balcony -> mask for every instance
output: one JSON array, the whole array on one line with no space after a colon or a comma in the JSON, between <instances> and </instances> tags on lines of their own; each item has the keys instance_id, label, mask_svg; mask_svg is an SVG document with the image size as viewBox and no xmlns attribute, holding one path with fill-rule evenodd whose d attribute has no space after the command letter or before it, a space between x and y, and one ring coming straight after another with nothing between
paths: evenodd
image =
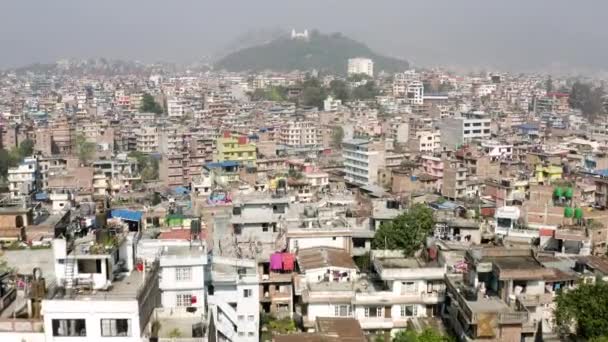
<instances>
[{"instance_id":1,"label":"balcony","mask_svg":"<svg viewBox=\"0 0 608 342\"><path fill-rule=\"evenodd\" d=\"M545 305L553 303L554 297L554 293L544 293L542 294L521 294L517 296L517 301L525 307L535 307L541 305Z\"/></svg>"}]
</instances>

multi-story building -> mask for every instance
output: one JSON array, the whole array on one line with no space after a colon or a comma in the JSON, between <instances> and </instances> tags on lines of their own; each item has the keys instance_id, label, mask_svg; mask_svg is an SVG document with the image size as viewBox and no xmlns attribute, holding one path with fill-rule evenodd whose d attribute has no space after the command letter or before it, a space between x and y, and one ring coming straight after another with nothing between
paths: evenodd
<instances>
[{"instance_id":1,"label":"multi-story building","mask_svg":"<svg viewBox=\"0 0 608 342\"><path fill-rule=\"evenodd\" d=\"M362 185L376 184L378 181L378 170L384 166L385 156L385 150L383 144L364 139L352 139L342 142L342 155L344 162L345 181L353 184Z\"/></svg>"},{"instance_id":2,"label":"multi-story building","mask_svg":"<svg viewBox=\"0 0 608 342\"><path fill-rule=\"evenodd\" d=\"M424 105L424 87L421 81L413 81L408 83L406 93L407 101L412 105Z\"/></svg>"},{"instance_id":3,"label":"multi-story building","mask_svg":"<svg viewBox=\"0 0 608 342\"><path fill-rule=\"evenodd\" d=\"M484 112L471 112L460 117L443 119L440 126L441 138L441 145L447 148L455 148L465 143L475 140L481 140L491 138L491 119Z\"/></svg>"},{"instance_id":4,"label":"multi-story building","mask_svg":"<svg viewBox=\"0 0 608 342\"><path fill-rule=\"evenodd\" d=\"M186 105L187 107L186 101L183 100L178 98L173 98L167 101L167 109L168 117L171 118L181 118L185 115L186 111Z\"/></svg>"},{"instance_id":5,"label":"multi-story building","mask_svg":"<svg viewBox=\"0 0 608 342\"><path fill-rule=\"evenodd\" d=\"M23 196L29 196L31 195L40 188L40 178L38 164L37 160L34 158L25 158L17 167L9 168L8 173L9 193L12 198Z\"/></svg>"},{"instance_id":6,"label":"multi-story building","mask_svg":"<svg viewBox=\"0 0 608 342\"><path fill-rule=\"evenodd\" d=\"M443 166L444 164L441 192L443 196L453 199L458 199L466 196L467 180L467 169L461 162L454 160L443 160Z\"/></svg>"},{"instance_id":7,"label":"multi-story building","mask_svg":"<svg viewBox=\"0 0 608 342\"><path fill-rule=\"evenodd\" d=\"M374 73L373 70L373 66L374 64L372 60L367 58L349 58L348 61L348 66L347 71L348 75L360 74L364 74L372 78Z\"/></svg>"},{"instance_id":8,"label":"multi-story building","mask_svg":"<svg viewBox=\"0 0 608 342\"><path fill-rule=\"evenodd\" d=\"M257 272L257 266L255 260L230 258L214 256L209 273L210 277L208 282L209 326L209 339L222 342L250 342L259 341L259 332L260 324L259 309L260 303L259 276Z\"/></svg>"},{"instance_id":9,"label":"multi-story building","mask_svg":"<svg viewBox=\"0 0 608 342\"><path fill-rule=\"evenodd\" d=\"M438 131L417 131L416 134L416 138L415 142L417 142L418 151L422 153L431 153L439 151L441 148L441 133Z\"/></svg>"},{"instance_id":10,"label":"multi-story building","mask_svg":"<svg viewBox=\"0 0 608 342\"><path fill-rule=\"evenodd\" d=\"M214 161L222 162L225 161L235 161L240 163L244 166L255 166L257 159L257 150L255 144L248 142L247 137L243 137L233 138L228 135L218 139L216 143L216 153L214 157Z\"/></svg>"},{"instance_id":11,"label":"multi-story building","mask_svg":"<svg viewBox=\"0 0 608 342\"><path fill-rule=\"evenodd\" d=\"M321 132L317 125L314 122L306 120L291 121L280 128L279 139L280 144L290 147L298 148L309 147L314 147L319 145L321 141Z\"/></svg>"},{"instance_id":12,"label":"multi-story building","mask_svg":"<svg viewBox=\"0 0 608 342\"><path fill-rule=\"evenodd\" d=\"M136 150L143 153L151 153L158 152L159 144L159 133L157 128L152 126L146 126L136 129L135 133L136 141Z\"/></svg>"},{"instance_id":13,"label":"multi-story building","mask_svg":"<svg viewBox=\"0 0 608 342\"><path fill-rule=\"evenodd\" d=\"M158 289L158 263L142 264L136 269L133 252L134 233L117 235L114 239L96 241L86 237L69 243L63 239L53 240L53 249L57 282L50 287L47 299L42 301L42 311L44 319L44 333L46 341L98 341L108 338L123 341L139 341L146 336L146 329L154 311L160 302L160 293Z\"/></svg>"}]
</instances>

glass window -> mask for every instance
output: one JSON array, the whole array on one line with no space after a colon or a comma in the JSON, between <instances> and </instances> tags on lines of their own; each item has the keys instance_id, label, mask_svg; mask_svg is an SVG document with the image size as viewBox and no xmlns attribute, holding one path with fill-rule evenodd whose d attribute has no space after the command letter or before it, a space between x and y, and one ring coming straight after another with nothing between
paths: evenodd
<instances>
[{"instance_id":1,"label":"glass window","mask_svg":"<svg viewBox=\"0 0 608 342\"><path fill-rule=\"evenodd\" d=\"M366 307L365 310L365 317L382 317L382 307Z\"/></svg>"},{"instance_id":2,"label":"glass window","mask_svg":"<svg viewBox=\"0 0 608 342\"><path fill-rule=\"evenodd\" d=\"M179 294L177 295L176 296L176 306L181 307L186 307L191 306L191 302L192 298L191 294Z\"/></svg>"},{"instance_id":3,"label":"glass window","mask_svg":"<svg viewBox=\"0 0 608 342\"><path fill-rule=\"evenodd\" d=\"M351 306L349 305L336 305L335 308L335 317L346 317L350 316L351 312Z\"/></svg>"},{"instance_id":4,"label":"glass window","mask_svg":"<svg viewBox=\"0 0 608 342\"><path fill-rule=\"evenodd\" d=\"M178 281L190 281L192 277L192 268L190 267L177 267L175 270L175 280Z\"/></svg>"},{"instance_id":5,"label":"glass window","mask_svg":"<svg viewBox=\"0 0 608 342\"><path fill-rule=\"evenodd\" d=\"M104 337L126 337L131 336L131 319L101 319L101 335Z\"/></svg>"},{"instance_id":6,"label":"glass window","mask_svg":"<svg viewBox=\"0 0 608 342\"><path fill-rule=\"evenodd\" d=\"M400 313L401 317L412 317L416 316L417 312L417 306L415 305L401 305L400 309Z\"/></svg>"},{"instance_id":7,"label":"glass window","mask_svg":"<svg viewBox=\"0 0 608 342\"><path fill-rule=\"evenodd\" d=\"M67 337L86 336L86 324L85 319L52 319L52 328L53 336L60 337Z\"/></svg>"},{"instance_id":8,"label":"glass window","mask_svg":"<svg viewBox=\"0 0 608 342\"><path fill-rule=\"evenodd\" d=\"M252 293L252 290L250 289L244 289L243 292L243 297L247 298L251 297Z\"/></svg>"}]
</instances>

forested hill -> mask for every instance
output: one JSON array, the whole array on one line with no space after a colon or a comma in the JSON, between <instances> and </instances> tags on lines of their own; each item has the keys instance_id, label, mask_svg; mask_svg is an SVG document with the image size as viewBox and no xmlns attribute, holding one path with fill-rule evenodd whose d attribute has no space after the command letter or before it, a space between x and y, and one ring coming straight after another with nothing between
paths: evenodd
<instances>
[{"instance_id":1,"label":"forested hill","mask_svg":"<svg viewBox=\"0 0 608 342\"><path fill-rule=\"evenodd\" d=\"M326 35L313 31L308 40L303 39L279 38L268 43L239 50L226 56L215 63L215 69L233 71L249 71L272 70L276 71L309 70L313 69L340 74L345 74L347 69L347 59L355 57L362 57L371 58L374 62L374 68L375 72L385 71L390 72L399 72L407 69L409 65L406 61L377 54L364 44L351 39L339 33Z\"/></svg>"}]
</instances>

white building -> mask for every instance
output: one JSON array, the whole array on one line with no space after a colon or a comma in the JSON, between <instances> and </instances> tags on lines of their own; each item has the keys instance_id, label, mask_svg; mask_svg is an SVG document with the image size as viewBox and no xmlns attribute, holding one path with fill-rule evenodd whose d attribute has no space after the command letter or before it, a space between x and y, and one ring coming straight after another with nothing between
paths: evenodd
<instances>
[{"instance_id":1,"label":"white building","mask_svg":"<svg viewBox=\"0 0 608 342\"><path fill-rule=\"evenodd\" d=\"M438 131L416 131L416 137L418 144L418 151L425 153L432 153L441 149L441 133Z\"/></svg>"},{"instance_id":2,"label":"white building","mask_svg":"<svg viewBox=\"0 0 608 342\"><path fill-rule=\"evenodd\" d=\"M8 173L9 191L12 198L23 196L27 196L38 190L39 186L39 176L38 163L35 158L25 158L21 164L13 168L9 168Z\"/></svg>"},{"instance_id":3,"label":"white building","mask_svg":"<svg viewBox=\"0 0 608 342\"><path fill-rule=\"evenodd\" d=\"M373 77L373 66L374 64L372 60L367 58L349 58L348 61L347 75L364 74L370 76L368 77Z\"/></svg>"},{"instance_id":4,"label":"white building","mask_svg":"<svg viewBox=\"0 0 608 342\"><path fill-rule=\"evenodd\" d=\"M484 153L494 159L510 159L513 154L513 144L507 144L501 143L494 141L483 141L481 145L484 150Z\"/></svg>"},{"instance_id":5,"label":"white building","mask_svg":"<svg viewBox=\"0 0 608 342\"><path fill-rule=\"evenodd\" d=\"M210 327L210 340L215 337L217 341L259 342L259 314L260 300L259 277L257 271L257 265L254 260L229 258L214 256L211 264L208 295Z\"/></svg>"},{"instance_id":6,"label":"white building","mask_svg":"<svg viewBox=\"0 0 608 342\"><path fill-rule=\"evenodd\" d=\"M148 335L146 329L155 307L159 306L160 298L158 288L158 263L143 264L135 270L133 250L134 232L124 235L117 235L114 240L106 239L96 242L87 238L79 239L72 244L62 239L53 240L53 248L57 286L50 286L48 299L42 301L42 312L44 319L44 332L46 341L99 341L107 339L114 341L140 341Z\"/></svg>"},{"instance_id":7,"label":"white building","mask_svg":"<svg viewBox=\"0 0 608 342\"><path fill-rule=\"evenodd\" d=\"M339 109L342 104L341 100L337 99L334 99L330 94L324 101L324 111L329 112L334 112L339 110Z\"/></svg>"},{"instance_id":8,"label":"white building","mask_svg":"<svg viewBox=\"0 0 608 342\"><path fill-rule=\"evenodd\" d=\"M184 116L186 112L186 108L187 106L185 101L181 99L177 98L173 98L167 101L167 109L168 117L171 118L180 118Z\"/></svg>"},{"instance_id":9,"label":"white building","mask_svg":"<svg viewBox=\"0 0 608 342\"><path fill-rule=\"evenodd\" d=\"M303 147L312 147L320 145L320 130L317 124L311 121L305 120L298 120L296 121L291 121L280 128L279 133L279 140L280 144L290 147L294 147L298 148Z\"/></svg>"},{"instance_id":10,"label":"white building","mask_svg":"<svg viewBox=\"0 0 608 342\"><path fill-rule=\"evenodd\" d=\"M363 139L352 139L343 141L342 146L342 155L344 162L345 181L355 184L360 185L376 184L378 180L378 170L384 166L385 156L384 146L380 143L376 143Z\"/></svg>"},{"instance_id":11,"label":"white building","mask_svg":"<svg viewBox=\"0 0 608 342\"><path fill-rule=\"evenodd\" d=\"M407 84L407 99L410 105L423 105L424 101L424 87L422 82L418 81L413 81Z\"/></svg>"},{"instance_id":12,"label":"white building","mask_svg":"<svg viewBox=\"0 0 608 342\"><path fill-rule=\"evenodd\" d=\"M460 117L443 119L440 126L441 136L441 143L443 147L453 148L473 140L483 140L491 137L491 120L488 115L482 112L472 112L470 113L464 114Z\"/></svg>"},{"instance_id":13,"label":"white building","mask_svg":"<svg viewBox=\"0 0 608 342\"><path fill-rule=\"evenodd\" d=\"M145 126L135 130L136 142L136 147L137 151L144 153L151 153L158 152L159 146L159 133L157 128L152 126Z\"/></svg>"}]
</instances>

